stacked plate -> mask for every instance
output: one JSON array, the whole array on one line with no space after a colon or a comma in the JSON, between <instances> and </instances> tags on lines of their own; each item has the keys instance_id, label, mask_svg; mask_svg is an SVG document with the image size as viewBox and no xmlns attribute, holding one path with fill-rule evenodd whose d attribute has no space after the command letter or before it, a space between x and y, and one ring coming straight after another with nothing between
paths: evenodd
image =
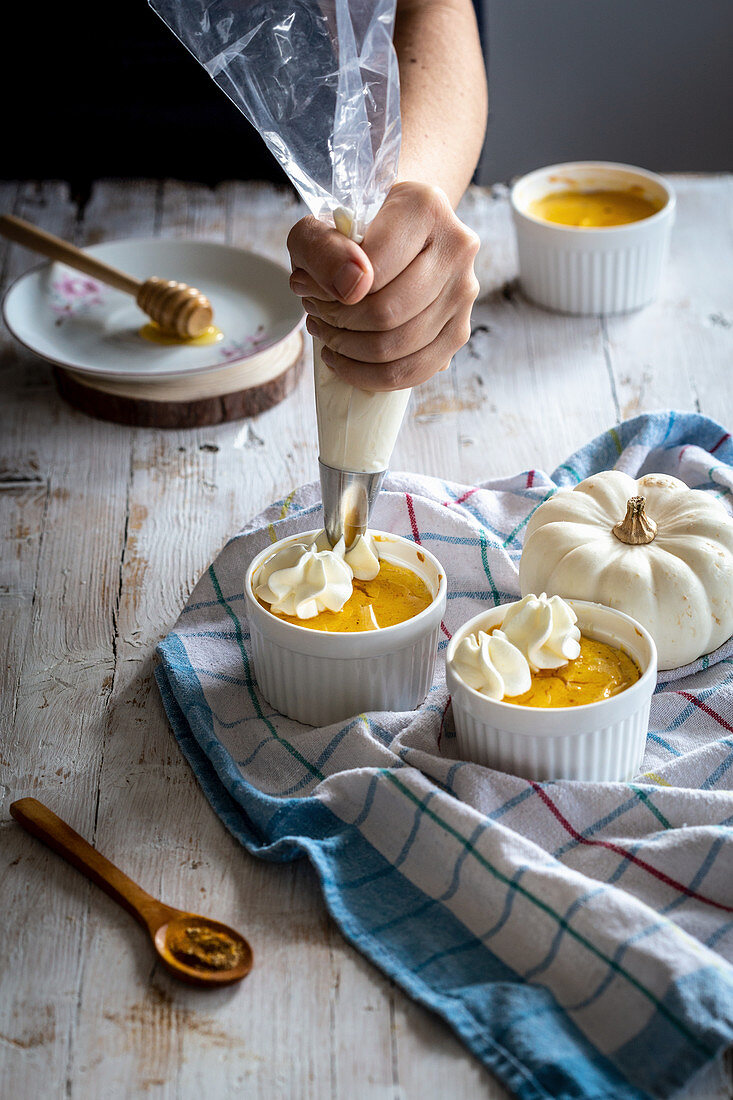
<instances>
[{"instance_id":1,"label":"stacked plate","mask_svg":"<svg viewBox=\"0 0 733 1100\"><path fill-rule=\"evenodd\" d=\"M227 245L189 240L141 239L107 242L84 251L140 279L155 275L182 281L201 290L212 302L215 323L223 335L218 342L204 345L156 343L140 334L147 320L132 298L60 263L46 263L26 273L10 288L3 302L4 319L13 335L30 350L54 364L57 383L64 398L89 413L123 423L177 427L204 425L257 414L280 400L295 386L303 364L302 308L290 289L286 269L259 255Z\"/></svg>"}]
</instances>

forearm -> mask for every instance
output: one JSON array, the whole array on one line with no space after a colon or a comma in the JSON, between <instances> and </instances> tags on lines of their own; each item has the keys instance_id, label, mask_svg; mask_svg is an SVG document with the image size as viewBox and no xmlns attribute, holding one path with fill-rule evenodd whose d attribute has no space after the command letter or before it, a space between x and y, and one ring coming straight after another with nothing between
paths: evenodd
<instances>
[{"instance_id":1,"label":"forearm","mask_svg":"<svg viewBox=\"0 0 733 1100\"><path fill-rule=\"evenodd\" d=\"M480 240L453 212L471 178L483 144L487 107L485 72L471 0L397 0L396 44L401 73L402 147L397 185L390 190L360 245L311 217L303 218L287 238L293 266L290 286L303 300L309 333L321 342L323 361L345 381L366 392L410 389L446 368L471 335L471 309L479 290L473 266Z\"/></svg>"},{"instance_id":2,"label":"forearm","mask_svg":"<svg viewBox=\"0 0 733 1100\"><path fill-rule=\"evenodd\" d=\"M395 30L395 44L399 60L401 88L402 142L399 171L399 181L411 180L440 187L455 206L471 179L481 153L487 118L487 92L485 71L472 0L398 0Z\"/></svg>"}]
</instances>

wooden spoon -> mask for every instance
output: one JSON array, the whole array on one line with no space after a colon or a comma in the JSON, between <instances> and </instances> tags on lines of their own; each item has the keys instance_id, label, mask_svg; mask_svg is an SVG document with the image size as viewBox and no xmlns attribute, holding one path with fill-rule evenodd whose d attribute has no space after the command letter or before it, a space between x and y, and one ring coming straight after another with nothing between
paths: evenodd
<instances>
[{"instance_id":1,"label":"wooden spoon","mask_svg":"<svg viewBox=\"0 0 733 1100\"><path fill-rule=\"evenodd\" d=\"M100 887L114 900L134 916L148 931L158 956L171 973L187 983L211 988L230 984L245 978L252 966L252 951L246 939L223 923L167 906L147 893L93 847L60 818L35 798L27 797L11 803L10 813L25 829L50 847Z\"/></svg>"},{"instance_id":2,"label":"wooden spoon","mask_svg":"<svg viewBox=\"0 0 733 1100\"><path fill-rule=\"evenodd\" d=\"M189 339L203 334L212 323L213 311L210 301L199 290L182 283L153 276L143 281L133 277L93 257L65 241L13 215L2 215L0 219L0 234L11 240L52 259L63 263L123 292L134 295L139 307L165 331L183 339Z\"/></svg>"}]
</instances>

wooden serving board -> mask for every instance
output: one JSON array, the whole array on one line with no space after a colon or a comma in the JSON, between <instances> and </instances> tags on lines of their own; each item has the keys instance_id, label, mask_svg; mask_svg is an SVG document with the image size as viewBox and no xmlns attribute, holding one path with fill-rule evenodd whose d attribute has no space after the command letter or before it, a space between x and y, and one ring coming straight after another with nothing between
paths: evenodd
<instances>
[{"instance_id":1,"label":"wooden serving board","mask_svg":"<svg viewBox=\"0 0 733 1100\"><path fill-rule=\"evenodd\" d=\"M175 429L202 427L255 416L279 403L296 387L304 366L304 337L299 329L275 346L241 362L216 370L170 380L143 382L101 378L59 367L53 369L58 392L72 406L93 417L126 425Z\"/></svg>"}]
</instances>

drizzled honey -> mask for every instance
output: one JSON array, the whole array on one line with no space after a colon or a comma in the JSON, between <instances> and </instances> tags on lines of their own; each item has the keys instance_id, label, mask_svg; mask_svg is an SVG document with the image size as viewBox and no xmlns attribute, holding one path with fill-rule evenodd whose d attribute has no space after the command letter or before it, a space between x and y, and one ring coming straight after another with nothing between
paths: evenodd
<instances>
[{"instance_id":1,"label":"drizzled honey","mask_svg":"<svg viewBox=\"0 0 733 1100\"><path fill-rule=\"evenodd\" d=\"M504 699L516 705L545 708L581 706L611 697L628 688L640 678L641 673L634 661L622 650L596 640L580 635L580 655L561 668L541 670L532 673L532 686L525 694Z\"/></svg>"},{"instance_id":2,"label":"drizzled honey","mask_svg":"<svg viewBox=\"0 0 733 1100\"><path fill-rule=\"evenodd\" d=\"M199 336L187 338L180 337L173 333L167 331L151 320L139 329L139 335L150 342L162 345L201 346L211 345L220 342L223 338L223 331L214 325L209 325Z\"/></svg>"},{"instance_id":3,"label":"drizzled honey","mask_svg":"<svg viewBox=\"0 0 733 1100\"><path fill-rule=\"evenodd\" d=\"M270 611L277 617L295 625L321 631L351 633L382 629L411 619L430 605L433 598L425 582L410 569L382 560L378 575L372 580L362 580L354 579L352 595L340 612L323 611L311 618L303 619ZM263 607L271 610L268 604L259 599Z\"/></svg>"}]
</instances>

